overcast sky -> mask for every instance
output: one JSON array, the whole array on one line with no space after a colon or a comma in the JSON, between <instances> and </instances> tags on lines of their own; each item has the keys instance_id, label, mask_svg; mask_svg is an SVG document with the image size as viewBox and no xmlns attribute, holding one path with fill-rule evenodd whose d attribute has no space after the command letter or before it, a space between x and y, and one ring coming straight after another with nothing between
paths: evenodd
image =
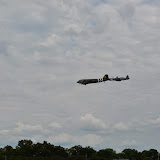
<instances>
[{"instance_id":1,"label":"overcast sky","mask_svg":"<svg viewBox=\"0 0 160 160\"><path fill-rule=\"evenodd\" d=\"M16 146L19 140L26 139L31 139L34 143L46 141L55 145L61 145L65 147L71 147L75 145L90 146L97 150L107 148L112 148L119 152L126 148L133 148L139 151L153 148L158 150L160 146L160 46L160 0L44 0L0 0L0 107L0 147L7 145ZM79 79L88 78L102 78L106 73L111 77L130 75L130 80L128 81L91 84L84 86L76 83Z\"/></svg>"}]
</instances>

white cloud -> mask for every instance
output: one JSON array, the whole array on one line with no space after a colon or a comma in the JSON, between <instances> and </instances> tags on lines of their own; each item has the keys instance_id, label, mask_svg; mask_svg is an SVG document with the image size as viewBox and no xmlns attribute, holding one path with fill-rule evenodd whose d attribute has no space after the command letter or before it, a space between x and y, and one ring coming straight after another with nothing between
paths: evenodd
<instances>
[{"instance_id":1,"label":"white cloud","mask_svg":"<svg viewBox=\"0 0 160 160\"><path fill-rule=\"evenodd\" d=\"M62 144L64 145L65 143L65 146L68 145L67 147L71 147L71 145L68 144L76 145L79 144L79 145L88 146L93 146L100 145L100 144L103 140L103 138L101 136L93 134L89 134L81 136L79 136L73 135L75 136L66 133L62 133L56 136L51 136L46 140L55 144Z\"/></svg>"},{"instance_id":2,"label":"white cloud","mask_svg":"<svg viewBox=\"0 0 160 160\"><path fill-rule=\"evenodd\" d=\"M82 144L84 146L94 146L99 145L103 142L103 138L101 136L93 134L89 134L82 136L79 140L78 142L77 140L77 143Z\"/></svg>"},{"instance_id":3,"label":"white cloud","mask_svg":"<svg viewBox=\"0 0 160 160\"><path fill-rule=\"evenodd\" d=\"M43 132L44 131L42 126L40 125L35 125L25 124L21 122L17 122L16 124L17 126L18 127L13 130L17 133L20 133L24 131L29 132L31 132L34 131L32 132L36 131Z\"/></svg>"},{"instance_id":4,"label":"white cloud","mask_svg":"<svg viewBox=\"0 0 160 160\"><path fill-rule=\"evenodd\" d=\"M62 127L59 123L55 122L54 122L50 124L49 127L55 128L59 129L57 128L62 128Z\"/></svg>"},{"instance_id":5,"label":"white cloud","mask_svg":"<svg viewBox=\"0 0 160 160\"><path fill-rule=\"evenodd\" d=\"M153 120L150 120L151 124L160 125L160 117L157 118Z\"/></svg>"},{"instance_id":6,"label":"white cloud","mask_svg":"<svg viewBox=\"0 0 160 160\"><path fill-rule=\"evenodd\" d=\"M40 43L42 46L47 47L52 46L57 44L57 43L62 41L60 37L58 35L54 34L50 35L49 38L48 36L46 40L42 40L44 41Z\"/></svg>"},{"instance_id":7,"label":"white cloud","mask_svg":"<svg viewBox=\"0 0 160 160\"><path fill-rule=\"evenodd\" d=\"M107 128L107 125L101 120L95 117L91 114L87 114L83 116L81 116L81 121L83 122L84 128L84 129L89 130L102 130Z\"/></svg>"},{"instance_id":8,"label":"white cloud","mask_svg":"<svg viewBox=\"0 0 160 160\"><path fill-rule=\"evenodd\" d=\"M119 122L115 124L114 127L114 128L118 130L123 130L121 131L125 130L124 131L129 129L129 127L125 124L123 122Z\"/></svg>"},{"instance_id":9,"label":"white cloud","mask_svg":"<svg viewBox=\"0 0 160 160\"><path fill-rule=\"evenodd\" d=\"M138 143L134 140L124 140L122 143L123 146L129 146L127 147L132 146L138 145L136 144Z\"/></svg>"},{"instance_id":10,"label":"white cloud","mask_svg":"<svg viewBox=\"0 0 160 160\"><path fill-rule=\"evenodd\" d=\"M54 136L49 136L47 140L50 142L58 144L73 143L74 139L74 136L70 135L66 133L61 133L61 134Z\"/></svg>"},{"instance_id":11,"label":"white cloud","mask_svg":"<svg viewBox=\"0 0 160 160\"><path fill-rule=\"evenodd\" d=\"M0 130L0 135L5 135L9 133L9 130Z\"/></svg>"}]
</instances>

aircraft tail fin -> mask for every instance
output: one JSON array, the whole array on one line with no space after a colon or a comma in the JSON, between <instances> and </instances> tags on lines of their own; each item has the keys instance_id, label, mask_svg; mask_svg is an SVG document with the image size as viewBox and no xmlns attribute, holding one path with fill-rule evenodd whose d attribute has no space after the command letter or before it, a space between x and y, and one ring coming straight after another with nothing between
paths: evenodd
<instances>
[{"instance_id":1,"label":"aircraft tail fin","mask_svg":"<svg viewBox=\"0 0 160 160\"><path fill-rule=\"evenodd\" d=\"M128 75L127 74L126 79L130 79Z\"/></svg>"},{"instance_id":2,"label":"aircraft tail fin","mask_svg":"<svg viewBox=\"0 0 160 160\"><path fill-rule=\"evenodd\" d=\"M103 79L104 81L109 80L109 77L107 73L106 75L104 75Z\"/></svg>"}]
</instances>

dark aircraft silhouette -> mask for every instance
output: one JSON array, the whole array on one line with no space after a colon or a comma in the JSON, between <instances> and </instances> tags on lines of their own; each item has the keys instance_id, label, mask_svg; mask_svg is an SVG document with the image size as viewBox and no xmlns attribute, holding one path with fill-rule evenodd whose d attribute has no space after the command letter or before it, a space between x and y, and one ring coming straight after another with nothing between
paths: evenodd
<instances>
[{"instance_id":1,"label":"dark aircraft silhouette","mask_svg":"<svg viewBox=\"0 0 160 160\"><path fill-rule=\"evenodd\" d=\"M110 77L106 74L105 76L104 74L104 77L100 79L82 79L76 82L84 85L92 83L96 83L108 81L116 81L129 80L130 79L128 75L125 77L120 77L112 78L108 78Z\"/></svg>"},{"instance_id":2,"label":"dark aircraft silhouette","mask_svg":"<svg viewBox=\"0 0 160 160\"><path fill-rule=\"evenodd\" d=\"M130 79L128 75L126 77L122 77L110 78L110 81L116 81L129 80Z\"/></svg>"},{"instance_id":3,"label":"dark aircraft silhouette","mask_svg":"<svg viewBox=\"0 0 160 160\"><path fill-rule=\"evenodd\" d=\"M93 83L104 82L108 80L109 80L108 75L105 75L103 78L99 79L82 79L77 82L78 83L85 85L88 84Z\"/></svg>"}]
</instances>

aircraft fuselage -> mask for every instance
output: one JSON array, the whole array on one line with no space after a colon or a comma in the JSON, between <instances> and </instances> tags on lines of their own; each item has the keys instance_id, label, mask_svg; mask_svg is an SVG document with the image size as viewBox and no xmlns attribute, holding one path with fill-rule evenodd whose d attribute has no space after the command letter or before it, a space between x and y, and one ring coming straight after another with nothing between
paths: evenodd
<instances>
[{"instance_id":1,"label":"aircraft fuselage","mask_svg":"<svg viewBox=\"0 0 160 160\"><path fill-rule=\"evenodd\" d=\"M76 82L84 85L88 84L93 83L95 83L104 82L108 80L109 80L108 77L108 75L105 75L103 78L99 79L82 79Z\"/></svg>"},{"instance_id":2,"label":"aircraft fuselage","mask_svg":"<svg viewBox=\"0 0 160 160\"><path fill-rule=\"evenodd\" d=\"M76 83L84 84L85 85L90 83L94 83L103 82L103 79L83 79L81 80L80 80Z\"/></svg>"},{"instance_id":3,"label":"aircraft fuselage","mask_svg":"<svg viewBox=\"0 0 160 160\"><path fill-rule=\"evenodd\" d=\"M116 81L129 80L129 76L127 75L126 77L122 77L110 78L111 81Z\"/></svg>"}]
</instances>

